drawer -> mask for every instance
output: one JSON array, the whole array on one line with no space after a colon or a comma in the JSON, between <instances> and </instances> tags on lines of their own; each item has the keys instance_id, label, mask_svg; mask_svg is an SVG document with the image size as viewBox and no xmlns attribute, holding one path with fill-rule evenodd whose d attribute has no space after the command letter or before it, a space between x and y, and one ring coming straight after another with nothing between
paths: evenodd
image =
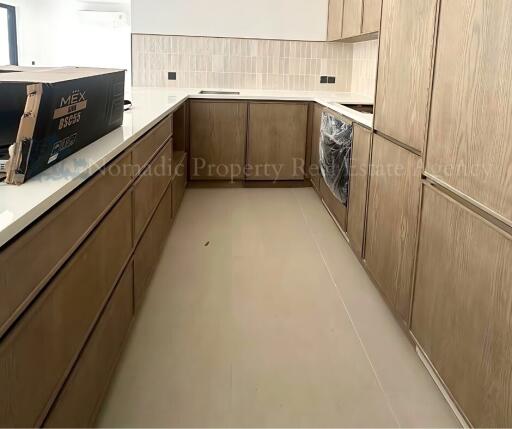
<instances>
[{"instance_id":1,"label":"drawer","mask_svg":"<svg viewBox=\"0 0 512 429\"><path fill-rule=\"evenodd\" d=\"M131 262L126 269L109 302L97 326L91 336L82 354L53 407L49 416L45 422L44 427L93 427L95 418L115 367L133 316L133 270Z\"/></svg>"},{"instance_id":2,"label":"drawer","mask_svg":"<svg viewBox=\"0 0 512 429\"><path fill-rule=\"evenodd\" d=\"M139 307L144 293L148 286L157 263L159 259L162 248L167 238L172 222L172 187L169 186L152 219L142 237L134 253L134 302L135 308Z\"/></svg>"},{"instance_id":3,"label":"drawer","mask_svg":"<svg viewBox=\"0 0 512 429\"><path fill-rule=\"evenodd\" d=\"M324 202L328 208L331 213L334 217L343 231L347 232L347 209L333 194L325 182L322 176L320 182L320 194Z\"/></svg>"},{"instance_id":4,"label":"drawer","mask_svg":"<svg viewBox=\"0 0 512 429\"><path fill-rule=\"evenodd\" d=\"M187 184L187 157L185 153L180 162L178 162L175 169L175 173L174 177L172 181L172 218L174 219L178 211L182 201Z\"/></svg>"},{"instance_id":5,"label":"drawer","mask_svg":"<svg viewBox=\"0 0 512 429\"><path fill-rule=\"evenodd\" d=\"M124 191L131 181L130 171L131 155L130 152L111 164L112 168L105 169L104 174L98 173L13 242L0 252L0 265L2 269L0 277L0 294L2 298L0 306L0 336L67 259L73 251L88 234L97 221L101 218L114 200ZM128 174L119 174L126 170Z\"/></svg>"},{"instance_id":6,"label":"drawer","mask_svg":"<svg viewBox=\"0 0 512 429\"><path fill-rule=\"evenodd\" d=\"M172 114L161 121L136 143L132 151L132 161L134 168L134 174L137 175L142 171L155 154L172 135L173 127Z\"/></svg>"},{"instance_id":7,"label":"drawer","mask_svg":"<svg viewBox=\"0 0 512 429\"><path fill-rule=\"evenodd\" d=\"M133 190L134 214L134 237L136 241L142 232L159 202L171 179L172 175L172 141L169 141L143 172L134 185Z\"/></svg>"},{"instance_id":8,"label":"drawer","mask_svg":"<svg viewBox=\"0 0 512 429\"><path fill-rule=\"evenodd\" d=\"M129 192L120 201L57 275L14 327L0 342L0 427L31 427L41 423L79 353L123 266L130 254L132 246L131 223L131 193Z\"/></svg>"}]
</instances>

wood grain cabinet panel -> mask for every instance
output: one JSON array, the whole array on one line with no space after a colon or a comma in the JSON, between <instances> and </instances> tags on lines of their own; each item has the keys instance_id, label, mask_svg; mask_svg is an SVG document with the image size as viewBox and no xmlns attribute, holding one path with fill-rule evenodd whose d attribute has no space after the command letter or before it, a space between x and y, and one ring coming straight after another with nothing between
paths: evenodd
<instances>
[{"instance_id":1,"label":"wood grain cabinet panel","mask_svg":"<svg viewBox=\"0 0 512 429\"><path fill-rule=\"evenodd\" d=\"M112 168L108 168L99 173L68 197L0 252L0 293L1 297L0 314L0 336L40 290L86 236L119 196L127 187L131 180L131 154L130 152L111 164Z\"/></svg>"},{"instance_id":2,"label":"wood grain cabinet panel","mask_svg":"<svg viewBox=\"0 0 512 429\"><path fill-rule=\"evenodd\" d=\"M352 155L350 179L350 187L348 216L347 227L347 233L351 245L354 250L359 256L363 257L363 243L365 230L367 191L372 134L369 130L354 123L354 131Z\"/></svg>"},{"instance_id":3,"label":"wood grain cabinet panel","mask_svg":"<svg viewBox=\"0 0 512 429\"><path fill-rule=\"evenodd\" d=\"M415 257L417 230L421 188L421 158L374 133L368 208L365 259L369 270L382 292L399 315L407 322L409 318L413 271Z\"/></svg>"},{"instance_id":4,"label":"wood grain cabinet panel","mask_svg":"<svg viewBox=\"0 0 512 429\"><path fill-rule=\"evenodd\" d=\"M172 174L172 163L173 149L171 140L165 145L142 173L133 186L134 227L134 238L137 240L145 227L171 180Z\"/></svg>"},{"instance_id":5,"label":"wood grain cabinet panel","mask_svg":"<svg viewBox=\"0 0 512 429\"><path fill-rule=\"evenodd\" d=\"M190 180L239 180L245 177L244 171L247 129L247 102L233 102L203 101L193 100L190 104Z\"/></svg>"},{"instance_id":6,"label":"wood grain cabinet panel","mask_svg":"<svg viewBox=\"0 0 512 429\"><path fill-rule=\"evenodd\" d=\"M412 332L474 427L512 427L512 422L512 260L512 237L492 226L485 220L427 184L424 189L415 291L412 319Z\"/></svg>"},{"instance_id":7,"label":"wood grain cabinet panel","mask_svg":"<svg viewBox=\"0 0 512 429\"><path fill-rule=\"evenodd\" d=\"M249 121L247 167L247 180L303 180L305 176L305 160L308 114L308 105L304 103L249 103Z\"/></svg>"},{"instance_id":8,"label":"wood grain cabinet panel","mask_svg":"<svg viewBox=\"0 0 512 429\"><path fill-rule=\"evenodd\" d=\"M363 4L363 0L344 0L343 15L342 34L342 38L344 39L357 36L361 34L362 26Z\"/></svg>"},{"instance_id":9,"label":"wood grain cabinet panel","mask_svg":"<svg viewBox=\"0 0 512 429\"><path fill-rule=\"evenodd\" d=\"M379 55L378 76L374 124L375 129L400 142L418 151L423 151L426 139L429 100L431 84L432 58L437 5L437 0L383 0Z\"/></svg>"},{"instance_id":10,"label":"wood grain cabinet panel","mask_svg":"<svg viewBox=\"0 0 512 429\"><path fill-rule=\"evenodd\" d=\"M330 41L340 40L342 36L343 5L344 0L329 0L328 19L327 36L327 40Z\"/></svg>"},{"instance_id":11,"label":"wood grain cabinet panel","mask_svg":"<svg viewBox=\"0 0 512 429\"><path fill-rule=\"evenodd\" d=\"M311 141L311 154L310 175L311 181L318 193L320 190L320 182L321 178L320 163L320 155L319 155L321 135L321 128L322 114L324 110L322 106L315 103L313 110L312 128Z\"/></svg>"},{"instance_id":12,"label":"wood grain cabinet panel","mask_svg":"<svg viewBox=\"0 0 512 429\"><path fill-rule=\"evenodd\" d=\"M346 232L347 230L347 209L334 195L326 183L322 176L320 182L320 194L322 199L332 215L335 219L342 230Z\"/></svg>"},{"instance_id":13,"label":"wood grain cabinet panel","mask_svg":"<svg viewBox=\"0 0 512 429\"><path fill-rule=\"evenodd\" d=\"M109 383L133 316L133 271L131 262L126 269L95 329L87 343L83 352L51 410L51 411L43 426L62 428L94 427L94 421Z\"/></svg>"},{"instance_id":14,"label":"wood grain cabinet panel","mask_svg":"<svg viewBox=\"0 0 512 429\"><path fill-rule=\"evenodd\" d=\"M383 0L363 0L363 14L362 33L369 33L376 32L380 30L380 26L382 3Z\"/></svg>"},{"instance_id":15,"label":"wood grain cabinet panel","mask_svg":"<svg viewBox=\"0 0 512 429\"><path fill-rule=\"evenodd\" d=\"M172 186L169 186L134 252L134 305L137 310L140 306L145 292L148 286L160 257L161 251L165 243L172 224Z\"/></svg>"},{"instance_id":16,"label":"wood grain cabinet panel","mask_svg":"<svg viewBox=\"0 0 512 429\"><path fill-rule=\"evenodd\" d=\"M177 164L172 182L172 218L175 219L184 196L185 190L187 186L187 158L186 154L183 154L182 158Z\"/></svg>"},{"instance_id":17,"label":"wood grain cabinet panel","mask_svg":"<svg viewBox=\"0 0 512 429\"><path fill-rule=\"evenodd\" d=\"M150 131L137 142L132 150L132 161L134 168L134 175L140 174L145 167L155 155L157 151L161 148L172 135L173 131L173 119L172 115L169 115L152 128Z\"/></svg>"},{"instance_id":18,"label":"wood grain cabinet panel","mask_svg":"<svg viewBox=\"0 0 512 429\"><path fill-rule=\"evenodd\" d=\"M120 201L52 281L19 321L0 342L0 427L30 427L40 425L84 343L105 301L130 254L132 247L131 220L131 194L129 191Z\"/></svg>"},{"instance_id":19,"label":"wood grain cabinet panel","mask_svg":"<svg viewBox=\"0 0 512 429\"><path fill-rule=\"evenodd\" d=\"M429 138L426 160L426 171L458 191L474 200L512 224L512 49L512 2L508 0L483 1L479 0L452 0L441 2L438 42L436 57Z\"/></svg>"}]
</instances>

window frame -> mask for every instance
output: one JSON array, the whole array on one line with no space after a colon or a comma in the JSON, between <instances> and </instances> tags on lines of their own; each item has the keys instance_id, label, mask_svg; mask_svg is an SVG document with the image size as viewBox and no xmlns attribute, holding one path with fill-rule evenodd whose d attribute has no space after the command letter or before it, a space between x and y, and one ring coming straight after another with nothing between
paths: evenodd
<instances>
[{"instance_id":1,"label":"window frame","mask_svg":"<svg viewBox=\"0 0 512 429\"><path fill-rule=\"evenodd\" d=\"M18 65L18 50L17 39L16 16L16 10L14 6L2 3L0 3L0 8L3 8L7 10L8 33L9 53L9 60L11 65Z\"/></svg>"}]
</instances>

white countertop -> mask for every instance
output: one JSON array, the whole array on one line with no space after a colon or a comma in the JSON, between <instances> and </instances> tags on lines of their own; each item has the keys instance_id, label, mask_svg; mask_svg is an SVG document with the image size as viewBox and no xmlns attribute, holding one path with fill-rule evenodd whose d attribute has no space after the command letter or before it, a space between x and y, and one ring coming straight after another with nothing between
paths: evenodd
<instances>
[{"instance_id":1,"label":"white countertop","mask_svg":"<svg viewBox=\"0 0 512 429\"><path fill-rule=\"evenodd\" d=\"M373 104L373 100L367 97L349 93L332 93L287 91L241 90L239 95L200 95L198 89L144 88L132 88L131 94L126 94L125 98L132 100L133 108L124 114L124 121L122 126L19 186L0 183L0 247L2 246L38 218L139 138L165 116L176 109L189 98L264 100L315 101L368 127L372 127L373 115L361 113L332 103L350 103Z\"/></svg>"}]
</instances>

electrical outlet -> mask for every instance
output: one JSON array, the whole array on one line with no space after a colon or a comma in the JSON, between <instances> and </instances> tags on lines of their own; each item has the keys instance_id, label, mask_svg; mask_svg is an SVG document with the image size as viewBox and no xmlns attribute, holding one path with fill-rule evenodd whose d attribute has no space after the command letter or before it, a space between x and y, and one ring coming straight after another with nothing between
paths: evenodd
<instances>
[{"instance_id":1,"label":"electrical outlet","mask_svg":"<svg viewBox=\"0 0 512 429\"><path fill-rule=\"evenodd\" d=\"M336 81L336 77L334 76L329 76L328 79L328 83L331 84L335 84Z\"/></svg>"},{"instance_id":2,"label":"electrical outlet","mask_svg":"<svg viewBox=\"0 0 512 429\"><path fill-rule=\"evenodd\" d=\"M328 77L326 76L321 76L320 78L320 82L321 84L325 84L328 83Z\"/></svg>"},{"instance_id":3,"label":"electrical outlet","mask_svg":"<svg viewBox=\"0 0 512 429\"><path fill-rule=\"evenodd\" d=\"M176 80L177 78L177 73L175 72L168 72L168 80Z\"/></svg>"}]
</instances>

